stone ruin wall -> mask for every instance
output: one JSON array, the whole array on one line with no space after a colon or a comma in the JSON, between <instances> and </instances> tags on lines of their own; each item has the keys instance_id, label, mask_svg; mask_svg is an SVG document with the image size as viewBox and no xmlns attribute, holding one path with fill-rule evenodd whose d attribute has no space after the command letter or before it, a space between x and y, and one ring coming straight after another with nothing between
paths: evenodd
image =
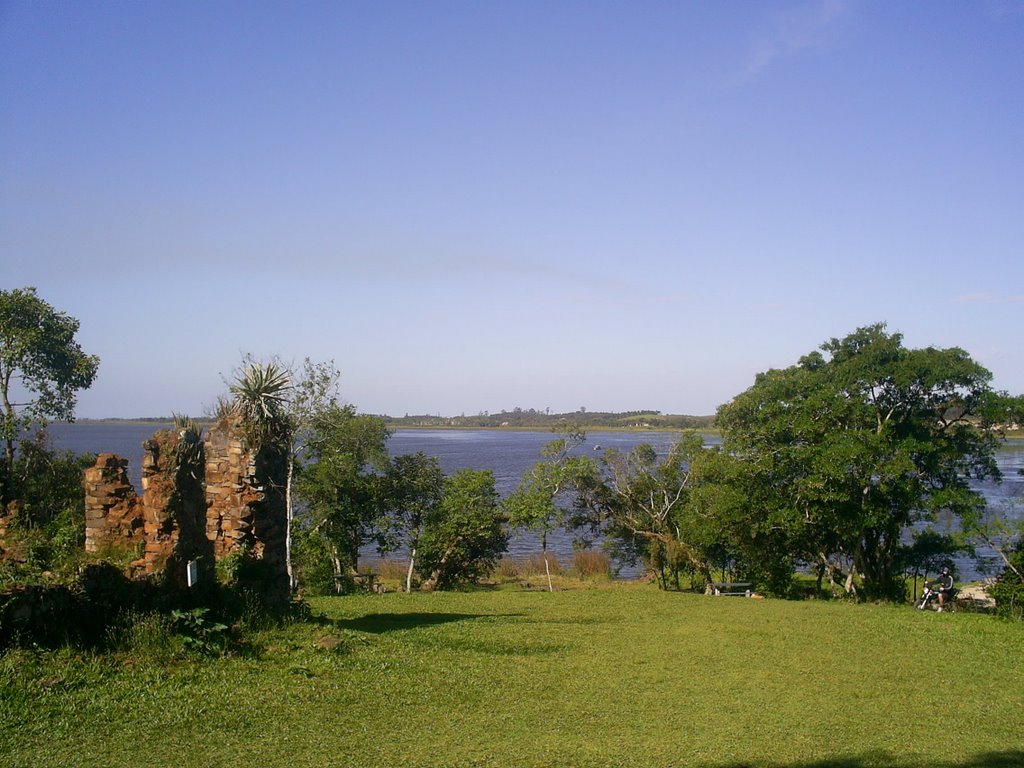
<instances>
[{"instance_id":1,"label":"stone ruin wall","mask_svg":"<svg viewBox=\"0 0 1024 768\"><path fill-rule=\"evenodd\" d=\"M194 459L193 464L180 467L175 456L181 437L179 433L164 430L159 432L143 444L142 479L144 516L145 522L143 563L146 574L163 574L167 581L180 585L186 584L186 569L188 561L197 560L205 565L207 570L212 567L212 550L205 536L205 497L202 485L202 467L201 456Z\"/></svg>"},{"instance_id":2,"label":"stone ruin wall","mask_svg":"<svg viewBox=\"0 0 1024 768\"><path fill-rule=\"evenodd\" d=\"M97 456L95 464L84 471L83 481L85 496L85 550L91 553L100 553L112 548L134 548L144 541L144 516L142 499L138 497L127 476L127 460L111 453L102 453Z\"/></svg>"},{"instance_id":3,"label":"stone ruin wall","mask_svg":"<svg viewBox=\"0 0 1024 768\"><path fill-rule=\"evenodd\" d=\"M127 461L113 454L100 454L95 465L85 471L87 552L99 552L111 547L131 548L143 544L143 554L132 566L147 575L155 575L168 583L185 586L185 567L190 560L199 560L201 570L212 576L213 563L234 552L247 551L253 559L261 562L275 598L287 596L288 585L285 546L287 520L284 493L286 461L267 461L248 447L238 421L227 417L210 428L203 442L203 462L191 471L179 471L172 457L179 435L172 431L160 431L143 444L142 497L137 496L126 475Z\"/></svg>"},{"instance_id":4,"label":"stone ruin wall","mask_svg":"<svg viewBox=\"0 0 1024 768\"><path fill-rule=\"evenodd\" d=\"M216 560L242 549L263 565L260 588L276 601L287 600L290 593L286 551L287 515L285 489L289 456L286 452L267 447L255 452L249 447L240 423L235 417L228 417L221 420L210 430L205 444L206 535L213 544L213 555Z\"/></svg>"},{"instance_id":5,"label":"stone ruin wall","mask_svg":"<svg viewBox=\"0 0 1024 768\"><path fill-rule=\"evenodd\" d=\"M244 546L255 549L253 526L256 506L261 499L258 485L255 481L255 457L247 447L238 423L223 419L209 432L206 442L205 480L206 484L206 536L213 544L214 556L218 559Z\"/></svg>"}]
</instances>

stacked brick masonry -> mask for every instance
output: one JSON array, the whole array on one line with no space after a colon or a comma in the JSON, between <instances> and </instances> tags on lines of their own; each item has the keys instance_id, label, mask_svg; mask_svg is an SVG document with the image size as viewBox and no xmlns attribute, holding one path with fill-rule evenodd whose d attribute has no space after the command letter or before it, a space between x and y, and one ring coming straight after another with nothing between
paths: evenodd
<instances>
[{"instance_id":1,"label":"stacked brick masonry","mask_svg":"<svg viewBox=\"0 0 1024 768\"><path fill-rule=\"evenodd\" d=\"M111 453L100 453L94 466L84 470L85 514L85 550L94 553L102 552L114 547L133 549L144 541L144 518L143 505L127 477L127 460Z\"/></svg>"},{"instance_id":2,"label":"stacked brick masonry","mask_svg":"<svg viewBox=\"0 0 1024 768\"><path fill-rule=\"evenodd\" d=\"M138 498L125 473L127 461L112 454L101 454L95 466L85 471L87 550L95 552L111 546L145 546L140 566L171 584L184 585L186 562L197 559L205 571L212 568L213 562L242 549L261 565L261 589L268 590L275 599L287 595L285 486L288 457L286 451L266 449L253 453L237 420L229 417L218 422L207 434L199 462L194 466L181 466L181 455L175 452L182 435L173 431L160 431L144 444L142 468L143 498Z\"/></svg>"},{"instance_id":3,"label":"stacked brick masonry","mask_svg":"<svg viewBox=\"0 0 1024 768\"><path fill-rule=\"evenodd\" d=\"M250 547L256 555L253 528L255 508L261 497L259 486L254 481L255 468L252 453L247 446L240 426L232 418L221 419L210 431L206 440L205 482L206 486L206 536L213 544L214 556L218 559L242 547Z\"/></svg>"},{"instance_id":4,"label":"stacked brick masonry","mask_svg":"<svg viewBox=\"0 0 1024 768\"><path fill-rule=\"evenodd\" d=\"M146 574L160 574L170 583L181 587L187 583L186 568L189 561L196 560L212 569L212 548L205 534L205 500L202 483L203 455L189 456L177 451L183 435L173 431L159 431L143 445L142 481L145 524L145 549L143 558Z\"/></svg>"}]
</instances>

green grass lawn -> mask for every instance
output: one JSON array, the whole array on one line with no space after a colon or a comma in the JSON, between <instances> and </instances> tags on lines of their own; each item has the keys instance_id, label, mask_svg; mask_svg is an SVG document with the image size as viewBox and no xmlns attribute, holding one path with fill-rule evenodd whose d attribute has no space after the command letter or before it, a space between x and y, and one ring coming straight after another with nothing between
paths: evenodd
<instances>
[{"instance_id":1,"label":"green grass lawn","mask_svg":"<svg viewBox=\"0 0 1024 768\"><path fill-rule=\"evenodd\" d=\"M321 768L328 766L784 766L1024 766L1024 626L979 615L922 613L904 608L813 602L764 601L659 592L648 586L622 586L558 593L506 591L466 593L365 595L312 601L323 621L258 633L250 655L160 662L150 658L13 651L0 659L0 766L42 768L49 766L277 766Z\"/></svg>"}]
</instances>

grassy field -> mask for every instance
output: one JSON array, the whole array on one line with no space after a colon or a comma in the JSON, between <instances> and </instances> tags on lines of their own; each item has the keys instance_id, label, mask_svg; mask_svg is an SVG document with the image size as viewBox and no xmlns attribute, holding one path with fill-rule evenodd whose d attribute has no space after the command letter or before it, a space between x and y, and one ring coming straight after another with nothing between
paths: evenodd
<instances>
[{"instance_id":1,"label":"grassy field","mask_svg":"<svg viewBox=\"0 0 1024 768\"><path fill-rule=\"evenodd\" d=\"M60 766L196 766L380 767L429 766L779 766L784 768L894 766L1024 766L1024 627L981 615L920 613L904 608L837 603L764 601L658 592L649 586L611 585L605 588L555 593L511 591L322 598L312 603L321 620L257 633L248 652L221 658L13 651L0 658L0 765L10 768Z\"/></svg>"}]
</instances>

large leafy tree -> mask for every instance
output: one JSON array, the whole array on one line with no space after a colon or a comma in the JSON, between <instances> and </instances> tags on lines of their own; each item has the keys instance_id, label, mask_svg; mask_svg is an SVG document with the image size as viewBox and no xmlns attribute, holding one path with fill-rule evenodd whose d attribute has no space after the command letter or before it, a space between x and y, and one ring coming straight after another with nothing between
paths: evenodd
<instances>
[{"instance_id":1,"label":"large leafy tree","mask_svg":"<svg viewBox=\"0 0 1024 768\"><path fill-rule=\"evenodd\" d=\"M445 478L437 458L418 452L394 457L383 473L381 503L387 517L385 549L395 549L402 540L409 551L409 562L406 578L406 591L411 592L421 538L427 521L436 519L438 510L444 497Z\"/></svg>"},{"instance_id":2,"label":"large leafy tree","mask_svg":"<svg viewBox=\"0 0 1024 768\"><path fill-rule=\"evenodd\" d=\"M593 460L573 452L586 441L586 433L574 425L558 426L553 431L564 435L546 444L541 450L542 460L538 462L524 475L515 491L504 500L503 506L513 526L531 529L540 533L542 552L550 591L553 591L547 547L549 534L557 528L563 526L571 517L568 492L573 488L576 479L585 473L592 474L596 469Z\"/></svg>"},{"instance_id":3,"label":"large leafy tree","mask_svg":"<svg viewBox=\"0 0 1024 768\"><path fill-rule=\"evenodd\" d=\"M333 563L335 578L356 572L360 546L382 526L378 518L382 515L380 473L388 466L386 444L389 434L381 418L357 414L354 407L348 405L328 404L312 416L305 439L309 461L296 476L296 488L307 509L305 515L306 537L315 537L326 545Z\"/></svg>"},{"instance_id":4,"label":"large leafy tree","mask_svg":"<svg viewBox=\"0 0 1024 768\"><path fill-rule=\"evenodd\" d=\"M18 495L12 483L17 436L32 426L52 420L73 420L77 392L90 387L95 378L99 362L98 357L85 354L74 338L80 326L78 320L56 309L38 296L34 288L0 290L0 398L3 410L0 416L0 431L4 444L4 456L0 482L0 503L5 505Z\"/></svg>"},{"instance_id":5,"label":"large leafy tree","mask_svg":"<svg viewBox=\"0 0 1024 768\"><path fill-rule=\"evenodd\" d=\"M313 427L327 410L340 407L340 373L333 361L315 362L306 357L300 370L291 372L292 384L286 406L287 420L291 430L290 449L286 482L286 505L287 527L286 554L289 583L293 591L299 586L294 571L293 556L295 507L293 490L295 467L302 464L308 457L309 450L308 439L314 434Z\"/></svg>"},{"instance_id":6,"label":"large leafy tree","mask_svg":"<svg viewBox=\"0 0 1024 768\"><path fill-rule=\"evenodd\" d=\"M504 529L504 517L499 509L494 476L491 471L463 469L445 479L443 499L424 519L424 528L419 540L420 550L420 564L416 567L424 575L423 588L428 590L448 588L460 582L472 581L489 572L507 547L508 536Z\"/></svg>"},{"instance_id":7,"label":"large leafy tree","mask_svg":"<svg viewBox=\"0 0 1024 768\"><path fill-rule=\"evenodd\" d=\"M846 583L851 590L859 579L867 597L888 598L900 595L899 558L901 537L910 526L935 519L942 510L967 521L979 516L985 501L967 485L970 478L999 478L994 456L999 437L992 427L1006 419L1005 398L990 389L990 373L959 348L906 349L899 334L888 334L883 323L861 328L841 339L832 339L789 368L759 373L752 387L718 409L717 423L723 432L725 450L743 466L744 482L753 502L748 512L748 525L785 536L788 553L825 569L851 564Z\"/></svg>"},{"instance_id":8,"label":"large leafy tree","mask_svg":"<svg viewBox=\"0 0 1024 768\"><path fill-rule=\"evenodd\" d=\"M713 568L722 561L727 542L726 531L721 525L722 510L730 508L721 494L713 493L717 488L724 492L729 489L711 482L717 475L717 452L705 451L700 436L690 435L673 445L667 456L660 458L650 445L642 444L627 453L606 450L599 464L584 465L575 473L576 509L571 522L575 527L588 526L602 535L621 560L632 561L641 560L657 576L660 587L667 588L670 581L678 588L681 574L690 574L706 587L711 584Z\"/></svg>"}]
</instances>

